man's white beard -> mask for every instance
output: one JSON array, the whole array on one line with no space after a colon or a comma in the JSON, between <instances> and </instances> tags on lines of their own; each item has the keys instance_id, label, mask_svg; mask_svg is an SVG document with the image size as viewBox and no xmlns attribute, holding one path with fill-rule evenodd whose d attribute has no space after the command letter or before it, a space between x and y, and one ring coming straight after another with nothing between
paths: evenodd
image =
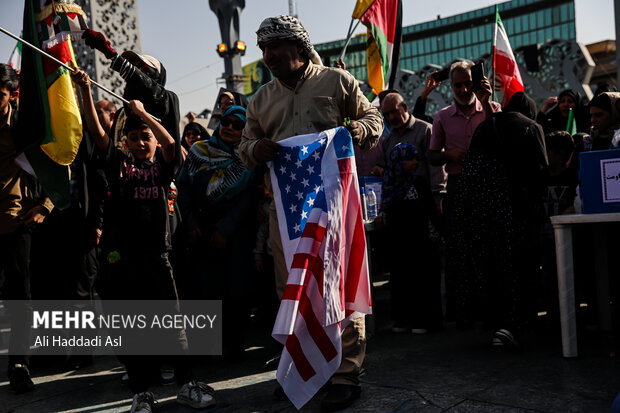
<instances>
[{"instance_id":1,"label":"man's white beard","mask_svg":"<svg viewBox=\"0 0 620 413\"><path fill-rule=\"evenodd\" d=\"M455 95L454 98L454 99L459 105L463 106L467 106L472 105L475 101L476 97L475 94L472 93L471 95L471 99L468 101L464 101Z\"/></svg>"}]
</instances>

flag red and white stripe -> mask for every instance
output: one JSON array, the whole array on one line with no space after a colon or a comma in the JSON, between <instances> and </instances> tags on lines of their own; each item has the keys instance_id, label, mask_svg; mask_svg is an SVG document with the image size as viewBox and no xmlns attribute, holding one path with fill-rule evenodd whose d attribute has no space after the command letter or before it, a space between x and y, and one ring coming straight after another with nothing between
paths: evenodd
<instances>
[{"instance_id":1,"label":"flag red and white stripe","mask_svg":"<svg viewBox=\"0 0 620 413\"><path fill-rule=\"evenodd\" d=\"M337 128L317 134L299 136L279 142L284 148L270 170L285 256L290 272L273 333L273 337L285 345L276 377L289 398L297 408L301 408L331 377L338 368L341 360L341 332L350 320L371 312L370 289L361 205L351 138L346 128Z\"/></svg>"},{"instance_id":2,"label":"flag red and white stripe","mask_svg":"<svg viewBox=\"0 0 620 413\"><path fill-rule=\"evenodd\" d=\"M21 70L22 50L22 43L18 42L15 47L10 57L9 61L9 65L15 70Z\"/></svg>"},{"instance_id":3,"label":"flag red and white stripe","mask_svg":"<svg viewBox=\"0 0 620 413\"><path fill-rule=\"evenodd\" d=\"M497 6L496 7L496 18L494 34L493 49L492 53L493 57L494 86L497 97L496 100L502 102L502 106L507 105L513 95L517 92L524 91L524 87L517 63L510 45L506 31L500 17Z\"/></svg>"}]
</instances>

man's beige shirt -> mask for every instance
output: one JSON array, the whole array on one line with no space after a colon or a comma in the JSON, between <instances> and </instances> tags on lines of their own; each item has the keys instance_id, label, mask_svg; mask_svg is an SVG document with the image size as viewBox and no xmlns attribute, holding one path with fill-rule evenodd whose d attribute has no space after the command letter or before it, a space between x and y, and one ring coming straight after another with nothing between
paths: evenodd
<instances>
[{"instance_id":1,"label":"man's beige shirt","mask_svg":"<svg viewBox=\"0 0 620 413\"><path fill-rule=\"evenodd\" d=\"M258 163L252 154L258 139L267 138L276 142L296 135L319 132L339 126L343 126L345 117L358 121L363 129L360 146L365 149L375 146L383 129L382 118L378 110L374 108L360 90L356 79L344 70L315 65L310 61L302 78L293 90L276 78L260 88L250 102L247 111L247 121L239 148L239 156L249 169L255 169Z\"/></svg>"},{"instance_id":2,"label":"man's beige shirt","mask_svg":"<svg viewBox=\"0 0 620 413\"><path fill-rule=\"evenodd\" d=\"M32 188L34 184L33 178L22 169L14 163L15 155L15 150L11 126L11 119L12 109L9 105L9 112L6 119L0 125L0 234L8 234L18 229L23 223L19 217L38 204L44 206L49 213L53 209L53 205L47 196L41 200L34 199Z\"/></svg>"}]
</instances>

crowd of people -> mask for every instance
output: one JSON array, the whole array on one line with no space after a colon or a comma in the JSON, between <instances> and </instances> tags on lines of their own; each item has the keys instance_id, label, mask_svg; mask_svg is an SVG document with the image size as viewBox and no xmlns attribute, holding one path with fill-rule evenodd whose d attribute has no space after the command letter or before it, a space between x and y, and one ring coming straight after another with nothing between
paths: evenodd
<instances>
[{"instance_id":1,"label":"crowd of people","mask_svg":"<svg viewBox=\"0 0 620 413\"><path fill-rule=\"evenodd\" d=\"M340 61L334 69L323 65L300 21L287 15L265 19L256 33L265 64L276 79L260 88L246 107L229 91L218 97L220 121L212 132L191 118L181 133L177 95L166 88L166 69L158 59L132 52L117 53L100 33L87 30L84 35L88 45L102 52L125 81L124 97L131 102L117 110L112 101L93 101L89 76L79 69L71 75L80 95L85 132L77 159L71 166L71 207L61 211L55 208L36 180L14 162L18 137L16 96L21 78L7 65L0 65L0 245L3 299L95 299L155 300L202 299L222 300L226 322L223 333L224 353L232 358L244 356L244 328L253 306L273 322L288 275L266 163L277 157L281 139L342 126L345 118L356 149L358 175L382 177L381 203L373 237L385 237L380 259L390 274L393 333L441 331L445 321L456 321L457 327L467 329L482 320L492 329L492 345L518 347L537 307L543 289L553 288L555 273L549 216L574 212L578 183L578 151L616 148L619 144L620 110L617 91L600 91L587 105L578 93L568 90L546 100L539 113L528 95L518 91L504 107L493 101L491 83L485 78L474 91L470 61L460 60L451 65L449 79L455 102L432 116L424 114L425 101L437 84L431 75L412 115L398 89L381 92L377 108L362 94L357 81ZM364 317L355 319L342 333L342 362L321 405L328 412L348 407L361 394L360 379L366 344ZM134 397L131 412L152 412L155 397L147 388L163 361L156 358L121 356ZM188 356L173 359L176 381L181 385L177 400L196 409L216 404L215 391L192 375L193 360ZM8 376L14 392L33 390L27 355L28 336L11 336ZM61 265L65 279L50 281L36 275ZM168 337L184 353L191 344L181 330ZM26 323L28 308L9 308L14 325ZM576 120L576 136L566 132L571 109ZM31 261L33 254L56 258L44 260ZM442 272L445 276L446 294L442 300ZM553 304L547 299L543 304L553 311ZM73 359L74 367L86 360Z\"/></svg>"}]
</instances>

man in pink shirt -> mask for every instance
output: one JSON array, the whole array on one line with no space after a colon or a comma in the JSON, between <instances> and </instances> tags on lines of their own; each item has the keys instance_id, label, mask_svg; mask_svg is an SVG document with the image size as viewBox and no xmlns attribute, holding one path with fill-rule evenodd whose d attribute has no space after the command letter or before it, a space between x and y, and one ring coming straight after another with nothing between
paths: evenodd
<instances>
[{"instance_id":1,"label":"man in pink shirt","mask_svg":"<svg viewBox=\"0 0 620 413\"><path fill-rule=\"evenodd\" d=\"M433 125L428 158L433 165L446 165L446 171L450 176L459 174L474 132L478 125L492 113L501 110L501 106L497 103L490 100L492 91L490 84L486 78L481 82L481 87L474 93L473 89L471 71L472 62L460 61L453 64L450 69L450 79L454 100L454 104L444 108L435 115Z\"/></svg>"}]
</instances>

